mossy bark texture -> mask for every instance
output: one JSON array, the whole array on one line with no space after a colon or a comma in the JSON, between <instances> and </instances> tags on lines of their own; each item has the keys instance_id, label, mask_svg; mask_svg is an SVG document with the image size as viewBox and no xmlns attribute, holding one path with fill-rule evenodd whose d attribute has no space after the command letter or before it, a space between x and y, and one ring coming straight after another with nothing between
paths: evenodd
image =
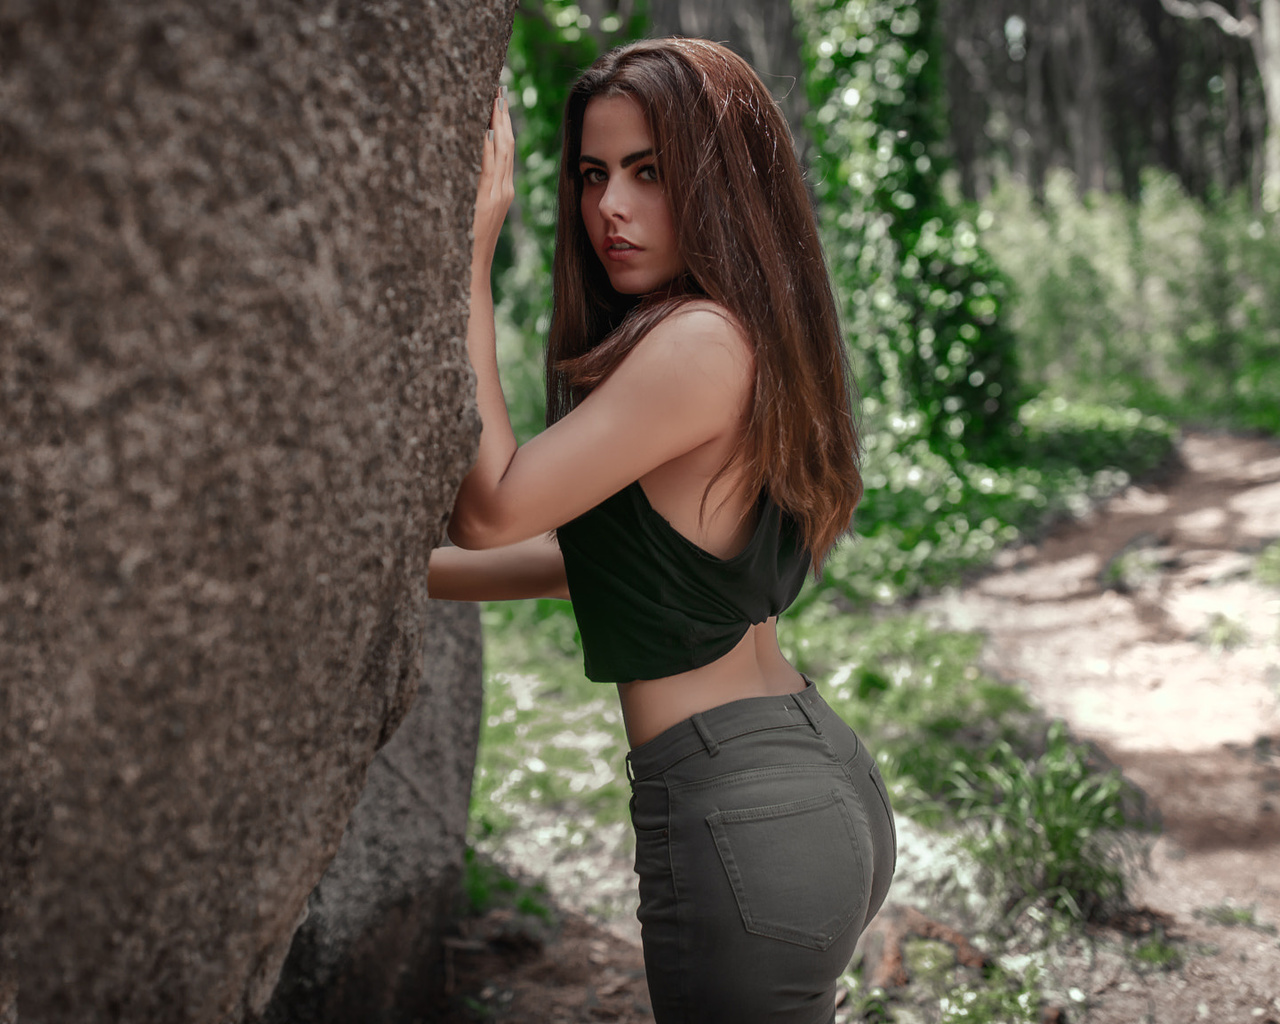
<instances>
[{"instance_id":1,"label":"mossy bark texture","mask_svg":"<svg viewBox=\"0 0 1280 1024\"><path fill-rule=\"evenodd\" d=\"M0 0L0 1021L222 1022L254 1018L265 1007L309 894L334 855L375 754L400 723L421 685L430 700L469 700L470 718L434 734L435 751L457 751L439 792L469 784L479 672L458 673L431 643L425 570L479 433L465 348L469 231L482 134L509 32L512 0L147 0Z\"/></svg>"}]
</instances>

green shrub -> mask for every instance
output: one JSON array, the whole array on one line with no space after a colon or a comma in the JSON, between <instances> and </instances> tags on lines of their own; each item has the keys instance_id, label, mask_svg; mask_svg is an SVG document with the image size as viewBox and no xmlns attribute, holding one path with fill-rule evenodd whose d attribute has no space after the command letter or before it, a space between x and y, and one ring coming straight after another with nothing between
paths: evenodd
<instances>
[{"instance_id":1,"label":"green shrub","mask_svg":"<svg viewBox=\"0 0 1280 1024\"><path fill-rule=\"evenodd\" d=\"M1171 459L1177 432L1165 421L1130 410L1074 404L1060 399L1028 402L1020 409L1017 431L989 451L1001 459L995 465L941 456L913 434L909 424L896 434L897 416L865 433L865 497L855 517L855 537L832 553L822 581L802 595L804 603L824 593L837 593L854 606L890 603L923 590L958 582L967 570L989 563L998 550L1059 517L1084 513L1091 503L1125 486L1134 477L1145 476Z\"/></svg>"},{"instance_id":2,"label":"green shrub","mask_svg":"<svg viewBox=\"0 0 1280 1024\"><path fill-rule=\"evenodd\" d=\"M1133 823L1125 812L1131 787L1116 770L1101 772L1082 746L1071 741L1062 723L1055 721L1048 731L1044 753L1028 760L1007 743L996 744L982 765L959 765L949 782L946 800L972 828L965 844L981 865L994 889L1008 894L1010 909L1027 901L1047 900L1053 910L1080 921L1102 917L1123 905L1127 873L1140 850L1127 830Z\"/></svg>"},{"instance_id":3,"label":"green shrub","mask_svg":"<svg viewBox=\"0 0 1280 1024\"><path fill-rule=\"evenodd\" d=\"M1073 400L1134 407L1187 421L1280 433L1280 307L1280 221L1253 213L1243 195L1207 207L1186 195L1172 176L1151 170L1144 175L1140 202L1134 204L1117 195L1091 194L1081 198L1069 173L1057 170L1048 177L1043 203L1038 203L1024 185L1004 180L983 205L982 242L1011 283L1007 320L1019 343L1023 370L1029 384L1047 387Z\"/></svg>"}]
</instances>

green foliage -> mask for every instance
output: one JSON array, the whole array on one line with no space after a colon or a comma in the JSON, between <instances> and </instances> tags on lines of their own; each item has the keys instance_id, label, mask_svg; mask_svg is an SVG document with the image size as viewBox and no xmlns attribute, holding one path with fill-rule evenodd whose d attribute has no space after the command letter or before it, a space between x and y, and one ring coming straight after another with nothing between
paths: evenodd
<instances>
[{"instance_id":1,"label":"green foliage","mask_svg":"<svg viewBox=\"0 0 1280 1024\"><path fill-rule=\"evenodd\" d=\"M1247 645L1251 637L1245 624L1223 612L1214 612L1209 618L1199 638L1215 652L1219 653L1238 649Z\"/></svg>"},{"instance_id":2,"label":"green foliage","mask_svg":"<svg viewBox=\"0 0 1280 1024\"><path fill-rule=\"evenodd\" d=\"M1280 541L1275 541L1263 550L1254 566L1253 575L1257 580L1265 585L1276 587L1280 587Z\"/></svg>"},{"instance_id":3,"label":"green foliage","mask_svg":"<svg viewBox=\"0 0 1280 1024\"><path fill-rule=\"evenodd\" d=\"M1043 205L1037 204L1025 185L1004 181L987 201L981 241L1013 284L1007 320L1018 338L1027 374L1034 382L1074 400L1133 406L1183 421L1280 433L1280 248L1280 221L1253 213L1242 195L1206 208L1186 195L1172 177L1153 171L1146 173L1137 205L1117 195L1091 194L1081 199L1069 174L1060 171L1049 176Z\"/></svg>"},{"instance_id":4,"label":"green foliage","mask_svg":"<svg viewBox=\"0 0 1280 1024\"><path fill-rule=\"evenodd\" d=\"M866 492L855 519L856 537L833 552L821 583L810 587L802 602L836 591L854 605L887 604L925 589L958 581L966 570L988 563L997 551L1058 516L1082 513L1090 503L1126 485L1132 477L1150 473L1170 457L1177 432L1162 420L1127 410L1069 404L1057 399L1025 403L1011 436L1003 444L1002 462L994 465L938 455L901 416L892 419L887 430L868 432L864 459Z\"/></svg>"},{"instance_id":5,"label":"green foliage","mask_svg":"<svg viewBox=\"0 0 1280 1024\"><path fill-rule=\"evenodd\" d=\"M1088 475L1120 467L1133 476L1148 475L1171 459L1178 430L1164 419L1130 408L1068 401L1058 396L1029 402L1020 411L1021 438L1019 443L1021 463L1043 467L1072 467Z\"/></svg>"},{"instance_id":6,"label":"green foliage","mask_svg":"<svg viewBox=\"0 0 1280 1024\"><path fill-rule=\"evenodd\" d=\"M947 813L940 801L957 764L980 766L993 746L1015 743L1033 731L1035 719L1020 689L984 676L975 666L983 642L979 635L937 631L920 616L897 615L886 617L849 615L822 601L778 623L783 653L806 674L823 681L823 696L877 753L900 811L931 824L941 824Z\"/></svg>"},{"instance_id":7,"label":"green foliage","mask_svg":"<svg viewBox=\"0 0 1280 1024\"><path fill-rule=\"evenodd\" d=\"M815 158L815 183L833 275L870 414L884 410L910 420L912 435L925 438L935 450L957 456L1001 435L1013 423L1020 400L1012 338L1000 320L1005 284L980 243L977 222L963 216L944 196L940 183L945 161L938 0L795 0L796 11L803 33Z\"/></svg>"},{"instance_id":8,"label":"green foliage","mask_svg":"<svg viewBox=\"0 0 1280 1024\"><path fill-rule=\"evenodd\" d=\"M1210 907L1197 909L1193 916L1212 923L1228 927L1246 927L1270 935L1275 935L1277 930L1274 925L1258 923L1256 912L1256 906L1242 907L1228 902Z\"/></svg>"},{"instance_id":9,"label":"green foliage","mask_svg":"<svg viewBox=\"0 0 1280 1024\"><path fill-rule=\"evenodd\" d=\"M1132 953L1134 959L1139 964L1151 969L1165 971L1173 970L1181 966L1184 960L1183 951L1177 943L1169 939L1162 928L1157 927L1150 936L1135 944Z\"/></svg>"},{"instance_id":10,"label":"green foliage","mask_svg":"<svg viewBox=\"0 0 1280 1024\"><path fill-rule=\"evenodd\" d=\"M546 886L538 882L527 883L514 878L491 860L468 845L464 852L463 892L466 898L465 915L480 916L497 907L511 907L519 914L549 924L555 923Z\"/></svg>"},{"instance_id":11,"label":"green foliage","mask_svg":"<svg viewBox=\"0 0 1280 1024\"><path fill-rule=\"evenodd\" d=\"M533 602L497 602L484 605L486 679L480 748L472 790L471 825L473 832L488 836L503 831L531 805L565 810L565 841L573 846L582 843L594 823L625 820L627 785L621 769L628 744L613 689L590 682L583 676L575 622L566 602L546 600Z\"/></svg>"},{"instance_id":12,"label":"green foliage","mask_svg":"<svg viewBox=\"0 0 1280 1024\"><path fill-rule=\"evenodd\" d=\"M1029 899L1044 899L1051 910L1075 920L1091 918L1117 906L1124 898L1126 877L1139 852L1125 831L1138 822L1133 791L1116 771L1101 771L1083 747L1071 741L1060 722L1044 730L1020 689L985 676L975 665L983 644L980 635L934 631L922 617L898 615L877 619L842 614L820 603L780 625L784 654L807 673L827 680L824 697L878 753L898 811L931 826L962 822L967 830L965 844L984 871L989 891L1006 895L1010 908Z\"/></svg>"},{"instance_id":13,"label":"green foliage","mask_svg":"<svg viewBox=\"0 0 1280 1024\"><path fill-rule=\"evenodd\" d=\"M1124 810L1129 787L1118 771L1100 772L1082 746L1071 741L1062 722L1054 722L1048 732L1043 754L1029 759L1004 742L989 749L981 765L958 765L949 782L945 799L973 829L965 842L998 890L1007 893L1011 907L1028 900L1046 900L1052 909L1077 920L1096 919L1123 904L1127 868L1138 852L1124 832L1131 824Z\"/></svg>"},{"instance_id":14,"label":"green foliage","mask_svg":"<svg viewBox=\"0 0 1280 1024\"><path fill-rule=\"evenodd\" d=\"M1032 969L1024 977L997 971L980 986L962 984L945 995L939 1002L938 1024L1039 1024L1041 997L1038 972Z\"/></svg>"}]
</instances>

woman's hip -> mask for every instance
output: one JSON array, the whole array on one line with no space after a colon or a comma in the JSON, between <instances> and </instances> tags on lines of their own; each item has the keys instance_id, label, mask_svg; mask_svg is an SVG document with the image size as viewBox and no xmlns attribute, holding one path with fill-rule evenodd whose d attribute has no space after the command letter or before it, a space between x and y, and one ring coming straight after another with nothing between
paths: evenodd
<instances>
[{"instance_id":1,"label":"woman's hip","mask_svg":"<svg viewBox=\"0 0 1280 1024\"><path fill-rule=\"evenodd\" d=\"M640 916L651 989L659 1021L682 1020L671 1007L700 1006L698 1020L735 1019L727 1008L722 1016L706 1017L713 1007L774 1005L786 1021L826 1021L822 1009L861 932L885 897L894 862L892 815L870 753L810 685L798 694L736 701L692 717L632 751L628 758L641 900Z\"/></svg>"}]
</instances>

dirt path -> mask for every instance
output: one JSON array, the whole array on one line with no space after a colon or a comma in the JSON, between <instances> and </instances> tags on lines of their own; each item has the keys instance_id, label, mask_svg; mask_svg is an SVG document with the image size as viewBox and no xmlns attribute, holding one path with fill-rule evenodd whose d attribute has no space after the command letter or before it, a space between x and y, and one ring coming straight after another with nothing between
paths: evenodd
<instances>
[{"instance_id":1,"label":"dirt path","mask_svg":"<svg viewBox=\"0 0 1280 1024\"><path fill-rule=\"evenodd\" d=\"M1280 536L1280 444L1222 436L1190 435L1180 445L1185 469L1157 487L1131 488L1085 519L1056 529L1039 544L1005 554L996 570L966 588L927 600L920 605L942 626L986 633L985 668L1002 678L1021 681L1048 716L1064 718L1077 738L1092 741L1148 795L1163 817L1164 833L1153 850L1151 875L1140 879L1132 898L1167 924L1181 962L1149 969L1136 964L1115 935L1086 939L1063 948L1054 967L1067 1022L1095 1024L1280 1024L1280 695L1280 589L1261 586L1249 576L1259 548ZM483 956L464 958L465 985L487 985L488 1020L510 1022L649 1021L640 956L629 921L604 929L572 916L555 942L522 951L488 941ZM594 868L615 887L630 885L629 865L605 845ZM907 827L892 899L909 899L913 851Z\"/></svg>"},{"instance_id":2,"label":"dirt path","mask_svg":"<svg viewBox=\"0 0 1280 1024\"><path fill-rule=\"evenodd\" d=\"M1173 916L1172 934L1185 940L1186 961L1180 969L1128 978L1116 963L1094 965L1080 1019L1100 1024L1145 1021L1280 1022L1280 946L1273 931L1280 925L1280 590L1255 583L1249 573L1259 548L1280 536L1280 445L1260 440L1191 435L1180 446L1186 469L1158 489L1133 487L1085 519L1054 531L1043 543L1009 554L1002 569L961 590L923 604L940 625L986 633L985 667L1003 678L1020 680L1048 715L1065 719L1077 737L1092 741L1147 794L1161 813L1165 830L1153 851L1153 873L1138 882L1135 902Z\"/></svg>"}]
</instances>

